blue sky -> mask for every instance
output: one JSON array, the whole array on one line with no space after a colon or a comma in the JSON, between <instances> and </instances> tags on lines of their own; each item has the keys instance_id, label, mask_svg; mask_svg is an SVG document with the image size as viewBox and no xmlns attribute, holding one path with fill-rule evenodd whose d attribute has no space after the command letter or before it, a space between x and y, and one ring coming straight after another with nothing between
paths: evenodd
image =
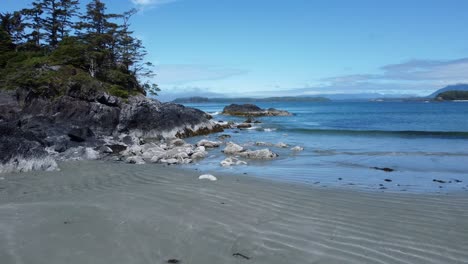
<instances>
[{"instance_id":1,"label":"blue sky","mask_svg":"<svg viewBox=\"0 0 468 264\"><path fill-rule=\"evenodd\" d=\"M355 0L181 0L106 0L110 11L121 12L135 6L142 10L134 17L133 27L148 49L149 54L147 59L156 65L156 81L163 90L162 95L168 97L197 94L206 95L256 96L375 92L384 93L399 93L425 95L448 84L468 82L468 0L414 0L410 1L390 0L385 1ZM11 11L28 5L29 0L2 0L1 11Z\"/></svg>"}]
</instances>

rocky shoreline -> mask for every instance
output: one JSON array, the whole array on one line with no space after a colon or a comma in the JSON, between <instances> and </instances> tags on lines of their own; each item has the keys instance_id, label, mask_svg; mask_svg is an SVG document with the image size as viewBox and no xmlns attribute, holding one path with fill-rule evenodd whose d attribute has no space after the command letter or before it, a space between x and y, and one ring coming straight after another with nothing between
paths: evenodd
<instances>
[{"instance_id":1,"label":"rocky shoreline","mask_svg":"<svg viewBox=\"0 0 468 264\"><path fill-rule=\"evenodd\" d=\"M50 96L38 95L32 90L0 91L0 173L40 170L50 171L59 169L56 161L104 159L139 164L149 163L176 164L186 164L207 157L208 149L219 148L224 145L224 154L228 157L219 165L228 166L247 164L245 160L254 159L266 160L276 158L278 155L267 148L258 150L247 149L232 142L225 142L229 137L221 134L218 141L201 140L196 144L187 144L183 138L221 132L225 129L245 128L251 120L241 124L214 121L210 115L199 110L172 103L164 103L139 95L124 99L110 95L94 87L86 87L70 85L63 96ZM295 147L292 151L300 151L301 147Z\"/></svg>"},{"instance_id":2,"label":"rocky shoreline","mask_svg":"<svg viewBox=\"0 0 468 264\"><path fill-rule=\"evenodd\" d=\"M110 95L98 87L88 87L71 84L65 90L64 94L39 94L35 90L19 89L12 91L0 91L0 172L20 172L34 170L57 170L56 160L91 159L98 159L108 155L117 155L125 151L129 152L135 147L147 142L158 142L162 140L187 137L223 131L223 126L213 121L211 116L199 110L172 103L162 103L139 94L125 99Z\"/></svg>"}]
</instances>

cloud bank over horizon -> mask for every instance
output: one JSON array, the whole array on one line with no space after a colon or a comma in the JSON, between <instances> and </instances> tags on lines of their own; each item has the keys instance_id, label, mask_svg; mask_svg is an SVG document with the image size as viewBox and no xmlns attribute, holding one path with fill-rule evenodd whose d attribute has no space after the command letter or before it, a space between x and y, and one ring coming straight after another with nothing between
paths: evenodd
<instances>
[{"instance_id":1,"label":"cloud bank over horizon","mask_svg":"<svg viewBox=\"0 0 468 264\"><path fill-rule=\"evenodd\" d=\"M182 87L170 84L190 84L202 80L221 80L248 73L248 71L217 66L189 65L161 65L158 72L160 81L164 87L171 87L167 97L188 97L185 95L210 97L219 96L228 96L232 97L243 96L290 96L336 94L377 93L390 95L401 94L407 96L425 96L436 90L452 84L468 83L468 58L462 58L451 60L412 60L396 64L383 65L378 69L381 73L373 74L358 74L337 76L319 79L316 85L308 85L304 87L285 87L274 90L261 91L257 92L253 90L240 92L230 91L222 93L215 87L193 88Z\"/></svg>"}]
</instances>

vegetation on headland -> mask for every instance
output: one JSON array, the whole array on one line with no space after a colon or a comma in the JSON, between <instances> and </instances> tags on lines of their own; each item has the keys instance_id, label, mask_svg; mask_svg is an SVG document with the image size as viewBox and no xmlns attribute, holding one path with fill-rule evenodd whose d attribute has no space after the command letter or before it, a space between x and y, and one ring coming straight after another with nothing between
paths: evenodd
<instances>
[{"instance_id":1,"label":"vegetation on headland","mask_svg":"<svg viewBox=\"0 0 468 264\"><path fill-rule=\"evenodd\" d=\"M173 101L175 103L224 103L243 102L247 102L245 103L252 102L326 102L331 100L323 97L279 97L257 98L217 98L195 97L189 97L187 98L178 98Z\"/></svg>"},{"instance_id":2,"label":"vegetation on headland","mask_svg":"<svg viewBox=\"0 0 468 264\"><path fill-rule=\"evenodd\" d=\"M63 94L65 87L80 85L84 87L93 87L105 90L111 94L124 98L134 94L144 94L149 93L155 96L159 89L155 83L143 82L153 75L150 63L144 61L146 51L140 40L136 38L130 28L130 19L137 11L133 9L121 14L115 14L107 13L105 4L99 0L91 0L86 6L86 10L80 13L79 0L38 0L32 2L30 7L11 13L0 13L0 89L9 89L24 88L46 96L55 96Z\"/></svg>"},{"instance_id":3,"label":"vegetation on headland","mask_svg":"<svg viewBox=\"0 0 468 264\"><path fill-rule=\"evenodd\" d=\"M456 90L458 91L449 91L441 93L437 95L436 100L446 101L463 100L468 100L468 91L460 91Z\"/></svg>"}]
</instances>

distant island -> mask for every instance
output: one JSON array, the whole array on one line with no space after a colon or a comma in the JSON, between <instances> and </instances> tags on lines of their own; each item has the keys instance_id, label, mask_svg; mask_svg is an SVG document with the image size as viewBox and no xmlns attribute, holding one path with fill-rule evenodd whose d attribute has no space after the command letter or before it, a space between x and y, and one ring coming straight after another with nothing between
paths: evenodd
<instances>
[{"instance_id":1,"label":"distant island","mask_svg":"<svg viewBox=\"0 0 468 264\"><path fill-rule=\"evenodd\" d=\"M460 100L461 101L468 101L468 91L462 91L456 90L458 91L449 91L441 93L437 95L436 100L441 101L456 101Z\"/></svg>"},{"instance_id":2,"label":"distant island","mask_svg":"<svg viewBox=\"0 0 468 264\"><path fill-rule=\"evenodd\" d=\"M178 98L172 101L175 103L220 103L243 102L327 102L332 100L324 97L279 97L257 98L218 98L196 97L189 97L185 98Z\"/></svg>"}]
</instances>

